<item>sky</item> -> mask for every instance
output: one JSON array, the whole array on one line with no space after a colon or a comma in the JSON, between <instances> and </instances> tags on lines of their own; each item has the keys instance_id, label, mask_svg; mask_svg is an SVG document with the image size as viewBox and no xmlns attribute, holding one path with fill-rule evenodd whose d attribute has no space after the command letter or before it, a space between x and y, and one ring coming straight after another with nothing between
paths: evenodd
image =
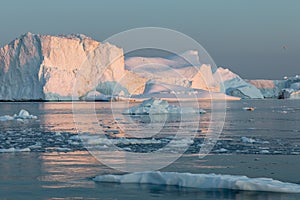
<instances>
[{"instance_id":1,"label":"sky","mask_svg":"<svg viewBox=\"0 0 300 200\"><path fill-rule=\"evenodd\" d=\"M144 27L160 27L172 29L183 33L193 38L205 48L214 60L217 65L227 67L244 78L253 79L280 79L285 75L292 76L300 73L300 0L192 0L153 0L149 1L135 0L55 0L48 1L42 0L2 0L0 7L0 46L3 46L26 32L55 35L60 34L83 33L97 40L102 41L114 34L133 28Z\"/></svg>"}]
</instances>

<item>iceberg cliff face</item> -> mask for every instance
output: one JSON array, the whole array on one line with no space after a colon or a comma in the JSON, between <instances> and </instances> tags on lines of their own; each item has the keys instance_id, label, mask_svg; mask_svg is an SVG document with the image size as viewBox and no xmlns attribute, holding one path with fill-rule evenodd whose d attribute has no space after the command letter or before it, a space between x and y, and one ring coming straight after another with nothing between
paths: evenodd
<instances>
[{"instance_id":1,"label":"iceberg cliff face","mask_svg":"<svg viewBox=\"0 0 300 200\"><path fill-rule=\"evenodd\" d=\"M13 100L36 99L44 99L43 86L42 81L39 76L40 67L43 60L41 45L41 41L39 37L38 37L29 33L15 40L9 44L0 49L0 100Z\"/></svg>"},{"instance_id":2,"label":"iceberg cliff face","mask_svg":"<svg viewBox=\"0 0 300 200\"><path fill-rule=\"evenodd\" d=\"M220 90L219 84L215 82L213 77L213 73L210 65L200 63L198 53L197 51L187 51L180 55L172 56L167 58L153 57L130 57L125 60L126 69L129 70L144 79L145 83L150 80L167 84L172 85L181 86L186 88L190 88L206 90L214 92L219 92Z\"/></svg>"},{"instance_id":3,"label":"iceberg cliff face","mask_svg":"<svg viewBox=\"0 0 300 200\"><path fill-rule=\"evenodd\" d=\"M36 35L28 33L0 49L0 100L60 100L71 99L73 92L74 81L77 80L76 87L78 96L82 96L94 88L96 83L107 81L118 80L126 73L124 67L123 50L112 45L108 44L102 44L83 35L54 36L42 35Z\"/></svg>"},{"instance_id":4,"label":"iceberg cliff face","mask_svg":"<svg viewBox=\"0 0 300 200\"><path fill-rule=\"evenodd\" d=\"M261 92L253 85L248 83L236 74L232 72L228 69L225 69L221 67L220 66L214 74L214 78L217 82L222 83L223 83L224 87L225 88L221 88L221 91L225 92L228 95L239 97L245 99L253 98L257 99L261 99L264 98Z\"/></svg>"},{"instance_id":5,"label":"iceberg cliff face","mask_svg":"<svg viewBox=\"0 0 300 200\"><path fill-rule=\"evenodd\" d=\"M130 96L144 98L156 95L160 98L179 95L189 98L193 96L200 99L215 98L229 99L233 96L241 98L263 98L262 92L266 97L277 95L287 83L275 82L270 88L266 88L265 83L254 81L247 82L227 69L219 68L214 72L209 64L201 63L197 51L188 51L179 56L172 56L167 58L151 57L131 57L124 60L123 49L107 43L101 43L83 35L62 35L58 36L38 35L27 33L0 49L0 100L70 100L75 97L75 99L108 99L119 96L124 97ZM293 88L299 89L299 84L293 78L288 84ZM224 84L224 88L220 87Z\"/></svg>"}]
</instances>

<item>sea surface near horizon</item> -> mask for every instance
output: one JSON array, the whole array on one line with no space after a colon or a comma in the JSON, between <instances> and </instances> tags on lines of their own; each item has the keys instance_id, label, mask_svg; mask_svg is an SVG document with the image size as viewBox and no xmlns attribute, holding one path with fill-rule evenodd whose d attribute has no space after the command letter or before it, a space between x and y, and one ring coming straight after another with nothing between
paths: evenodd
<instances>
[{"instance_id":1,"label":"sea surface near horizon","mask_svg":"<svg viewBox=\"0 0 300 200\"><path fill-rule=\"evenodd\" d=\"M92 180L95 176L105 174L119 174L120 172L106 166L90 154L75 136L78 134L74 121L72 109L74 105L70 102L25 102L7 103L1 102L0 107L0 116L17 114L21 109L26 109L32 114L38 116L37 120L18 121L14 120L0 122L0 150L13 148L18 149L30 148L31 152L18 152L0 153L0 199L139 199L143 196L143 199L300 199L300 194L273 193L269 192L228 190L219 188L206 189L183 188L172 186L141 184L127 184L97 183ZM210 119L210 103L206 101L200 102L200 107L207 111L207 114L202 115L196 137L193 144L180 159L161 169L161 171L187 172L194 173L209 173L239 175L245 175L252 178L261 177L267 177L282 181L300 184L299 170L300 158L300 100L242 100L240 101L228 101L226 107L226 119L222 133L210 154L200 159L198 155L199 147L205 136ZM98 121L108 138L116 140L128 136L115 128L118 126L111 112L111 105L117 109L125 108L127 104L123 102L96 102L95 107ZM148 150L152 151L162 146L150 145L146 144L118 144L120 148L135 152ZM76 107L81 111L75 114L84 114L88 103L76 102ZM147 124L149 118L133 119L138 123ZM254 111L244 111L244 107L255 107ZM165 140L171 136L167 133L160 136ZM166 130L171 132L175 127ZM126 127L126 122L121 125ZM156 140L161 141L158 136Z\"/></svg>"}]
</instances>

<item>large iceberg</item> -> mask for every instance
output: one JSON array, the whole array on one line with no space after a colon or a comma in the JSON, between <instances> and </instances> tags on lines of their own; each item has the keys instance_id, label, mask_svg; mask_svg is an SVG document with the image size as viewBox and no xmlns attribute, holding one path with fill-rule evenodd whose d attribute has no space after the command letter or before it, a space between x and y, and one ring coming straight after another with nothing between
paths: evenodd
<instances>
[{"instance_id":1,"label":"large iceberg","mask_svg":"<svg viewBox=\"0 0 300 200\"><path fill-rule=\"evenodd\" d=\"M172 85L219 92L219 85L214 82L210 65L200 64L198 51L188 51L179 56L174 56L167 58L155 58L133 57L124 60L123 50L113 45L106 43L101 43L81 34L63 35L55 36L26 33L0 49L0 100L80 100L89 99L91 92L96 91L100 93L96 96L107 97L138 95L144 92L147 81L153 80Z\"/></svg>"},{"instance_id":2,"label":"large iceberg","mask_svg":"<svg viewBox=\"0 0 300 200\"><path fill-rule=\"evenodd\" d=\"M224 87L225 88L221 88L221 91L225 92L228 95L234 96L242 98L247 99L251 98L260 99L264 98L261 92L253 85L248 83L239 76L228 69L225 69L221 67L220 66L214 74L214 79Z\"/></svg>"},{"instance_id":3,"label":"large iceberg","mask_svg":"<svg viewBox=\"0 0 300 200\"><path fill-rule=\"evenodd\" d=\"M164 58L156 57L128 57L124 58L123 49L107 43L101 43L81 34L64 35L54 36L26 33L0 49L0 100L117 100L127 100L131 98L143 100L153 97L171 99L178 97L182 98L195 99L227 99L277 97L282 89L289 88L294 90L288 95L292 98L298 98L299 88L299 76L280 81L258 80L246 81L231 71L223 68L213 69L209 63L202 63L197 51L192 50L185 52L180 55L175 55Z\"/></svg>"},{"instance_id":4,"label":"large iceberg","mask_svg":"<svg viewBox=\"0 0 300 200\"><path fill-rule=\"evenodd\" d=\"M96 84L108 81L118 81L127 72L124 67L123 49L107 43L103 44L83 35L52 36L46 35L37 35L28 33L16 39L7 45L0 49L0 100L71 100L76 79L76 93L79 97L94 89Z\"/></svg>"}]
</instances>

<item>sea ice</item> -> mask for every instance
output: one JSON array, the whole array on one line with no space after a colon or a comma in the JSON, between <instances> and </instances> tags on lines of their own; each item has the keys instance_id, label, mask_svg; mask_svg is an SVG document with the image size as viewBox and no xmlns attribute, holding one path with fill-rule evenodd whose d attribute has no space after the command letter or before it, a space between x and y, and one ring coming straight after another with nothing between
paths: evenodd
<instances>
[{"instance_id":1,"label":"sea ice","mask_svg":"<svg viewBox=\"0 0 300 200\"><path fill-rule=\"evenodd\" d=\"M5 149L0 149L0 153L7 153L22 152L27 152L31 151L30 148L17 149L12 147L13 148Z\"/></svg>"},{"instance_id":2,"label":"sea ice","mask_svg":"<svg viewBox=\"0 0 300 200\"><path fill-rule=\"evenodd\" d=\"M139 172L122 175L101 175L94 178L93 180L99 182L121 183L124 184L129 183L144 184L170 185L174 186L196 188L203 189L222 189L241 190L256 191L273 192L296 193L300 193L300 185L292 183L283 182L271 179L272 178L249 178L245 176L222 175L212 174L194 174L188 173L168 172L150 171L148 172Z\"/></svg>"}]
</instances>

